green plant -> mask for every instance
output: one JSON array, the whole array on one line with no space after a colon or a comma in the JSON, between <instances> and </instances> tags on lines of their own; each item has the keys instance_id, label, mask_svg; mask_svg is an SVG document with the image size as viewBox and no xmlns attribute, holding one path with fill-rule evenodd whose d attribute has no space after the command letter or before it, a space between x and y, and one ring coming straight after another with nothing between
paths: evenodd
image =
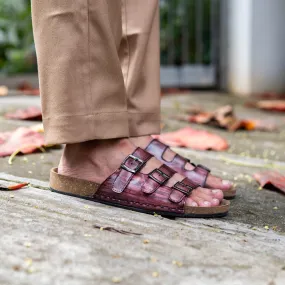
<instances>
[{"instance_id":1,"label":"green plant","mask_svg":"<svg viewBox=\"0 0 285 285\"><path fill-rule=\"evenodd\" d=\"M0 0L0 68L2 72L10 73L27 72L31 72L36 71L36 64L32 30L31 13L31 9L30 0Z\"/></svg>"},{"instance_id":2,"label":"green plant","mask_svg":"<svg viewBox=\"0 0 285 285\"><path fill-rule=\"evenodd\" d=\"M196 63L209 64L210 60L211 46L211 0L161 0L160 5L160 27L161 33L160 37L161 51L161 64L169 64L180 65L184 63L192 64ZM200 57L200 62L197 62L197 57ZM196 5L201 5L199 12L199 7ZM219 4L217 0L217 5Z\"/></svg>"}]
</instances>

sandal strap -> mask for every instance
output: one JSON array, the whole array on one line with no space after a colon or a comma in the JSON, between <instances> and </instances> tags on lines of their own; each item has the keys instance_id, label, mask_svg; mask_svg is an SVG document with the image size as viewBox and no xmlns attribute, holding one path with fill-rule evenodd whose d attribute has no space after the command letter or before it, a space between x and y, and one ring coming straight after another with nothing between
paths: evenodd
<instances>
[{"instance_id":1,"label":"sandal strap","mask_svg":"<svg viewBox=\"0 0 285 285\"><path fill-rule=\"evenodd\" d=\"M204 187L206 183L208 176L210 172L210 169L203 165L199 164L193 169L195 170L190 171L193 178L189 177L194 181L200 185L202 187ZM194 174L195 172L195 177L194 177L193 173Z\"/></svg>"},{"instance_id":2,"label":"sandal strap","mask_svg":"<svg viewBox=\"0 0 285 285\"><path fill-rule=\"evenodd\" d=\"M155 212L156 210L168 213L185 213L185 200L198 185L186 178L171 187L165 185L168 180L177 173L167 165L162 165L148 174L142 173L142 169L145 165L153 156L141 148L137 148L134 152L125 159L119 168L104 181L94 195L92 199L108 203L115 204L123 207L145 210L150 210Z\"/></svg>"},{"instance_id":3,"label":"sandal strap","mask_svg":"<svg viewBox=\"0 0 285 285\"><path fill-rule=\"evenodd\" d=\"M165 152L169 147L166 145L162 143L156 139L153 139L146 148L146 151L150 153L156 157L161 157L162 159Z\"/></svg>"},{"instance_id":4,"label":"sandal strap","mask_svg":"<svg viewBox=\"0 0 285 285\"><path fill-rule=\"evenodd\" d=\"M193 190L199 187L200 186L187 178L185 178L181 181L177 182L176 183L172 188L172 192L170 193L169 200L174 203L179 203L183 200L190 195Z\"/></svg>"},{"instance_id":5,"label":"sandal strap","mask_svg":"<svg viewBox=\"0 0 285 285\"><path fill-rule=\"evenodd\" d=\"M146 194L150 194L154 193L157 189L163 185L165 185L168 180L175 174L175 171L165 165L161 165L160 167L155 169L148 174L148 178L147 179L142 187L142 191Z\"/></svg>"},{"instance_id":6,"label":"sandal strap","mask_svg":"<svg viewBox=\"0 0 285 285\"><path fill-rule=\"evenodd\" d=\"M120 167L120 171L115 181L114 182L112 190L117 193L122 193L128 185L135 174L139 172L145 165L147 161L153 156L144 150L138 147L133 153L127 156L123 162Z\"/></svg>"},{"instance_id":7,"label":"sandal strap","mask_svg":"<svg viewBox=\"0 0 285 285\"><path fill-rule=\"evenodd\" d=\"M146 150L153 155L157 157L161 157L165 164L170 167L174 170L184 175L196 185L197 184L202 187L204 187L206 183L206 181L210 172L210 169L200 164L196 166L195 164L191 163L191 161L190 160L185 158L178 154L175 155L172 161L167 161L162 157L165 152L169 147L157 140L155 139L150 142L151 143L147 146ZM186 165L188 162L192 164L195 168L192 170L188 170L186 169Z\"/></svg>"}]
</instances>

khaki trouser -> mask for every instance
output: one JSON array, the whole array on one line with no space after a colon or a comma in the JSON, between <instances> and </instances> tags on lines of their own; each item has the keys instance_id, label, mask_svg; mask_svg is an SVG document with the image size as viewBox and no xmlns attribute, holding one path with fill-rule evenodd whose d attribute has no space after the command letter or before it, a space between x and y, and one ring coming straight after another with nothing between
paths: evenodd
<instances>
[{"instance_id":1,"label":"khaki trouser","mask_svg":"<svg viewBox=\"0 0 285 285\"><path fill-rule=\"evenodd\" d=\"M159 67L159 0L32 0L32 8L34 35L38 61L39 77L46 142L50 144L57 143L74 143L97 139L103 139L138 136L159 133L160 129L160 90Z\"/></svg>"}]
</instances>

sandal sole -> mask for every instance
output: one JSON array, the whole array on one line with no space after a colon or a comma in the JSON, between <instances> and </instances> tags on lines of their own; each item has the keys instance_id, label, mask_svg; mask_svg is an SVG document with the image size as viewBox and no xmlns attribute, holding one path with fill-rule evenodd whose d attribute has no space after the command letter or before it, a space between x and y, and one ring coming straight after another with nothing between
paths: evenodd
<instances>
[{"instance_id":1,"label":"sandal sole","mask_svg":"<svg viewBox=\"0 0 285 285\"><path fill-rule=\"evenodd\" d=\"M222 200L221 205L214 207L195 207L185 206L185 214L174 213L166 211L141 209L135 207L122 205L117 203L99 200L92 197L95 192L99 189L100 185L96 183L84 180L66 176L58 174L56 169L52 169L51 172L50 183L50 187L51 191L57 193L75 197L100 203L125 209L134 211L153 215L155 213L162 216L171 217L194 218L216 218L223 217L227 215L229 210L230 202L226 200Z\"/></svg>"},{"instance_id":2,"label":"sandal sole","mask_svg":"<svg viewBox=\"0 0 285 285\"><path fill-rule=\"evenodd\" d=\"M234 189L229 189L231 190L223 191L224 195L224 199L230 200L235 198L236 196L236 190Z\"/></svg>"}]
</instances>

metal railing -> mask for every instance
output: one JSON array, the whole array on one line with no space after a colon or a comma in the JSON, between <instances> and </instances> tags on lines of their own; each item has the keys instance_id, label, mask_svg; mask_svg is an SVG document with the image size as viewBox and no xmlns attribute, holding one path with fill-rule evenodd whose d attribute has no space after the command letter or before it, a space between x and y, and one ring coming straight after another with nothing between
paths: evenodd
<instances>
[{"instance_id":1,"label":"metal railing","mask_svg":"<svg viewBox=\"0 0 285 285\"><path fill-rule=\"evenodd\" d=\"M219 25L219 18L220 0L160 0L161 43L161 84L165 87L187 87L191 86L204 87L214 86L216 83L218 59Z\"/></svg>"}]
</instances>

